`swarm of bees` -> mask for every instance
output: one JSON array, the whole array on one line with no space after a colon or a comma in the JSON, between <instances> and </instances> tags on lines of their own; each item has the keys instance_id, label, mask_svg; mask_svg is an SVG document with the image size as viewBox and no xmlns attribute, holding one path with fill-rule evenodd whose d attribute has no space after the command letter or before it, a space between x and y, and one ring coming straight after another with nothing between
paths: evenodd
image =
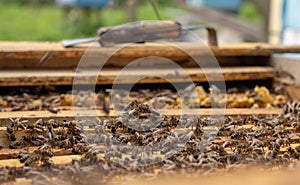
<instances>
[{"instance_id":1,"label":"swarm of bees","mask_svg":"<svg viewBox=\"0 0 300 185\"><path fill-rule=\"evenodd\" d=\"M78 145L82 145L87 146L85 139L85 137L82 132L82 129L76 121L66 121L66 120L59 122L52 119L48 120L49 121L44 121L40 119L33 123L28 122L28 120L21 120L21 118L12 119L11 118L11 123L7 126L6 133L9 142L8 147L12 149L19 149L24 148L30 146L41 146L47 144L51 148L70 149L74 149Z\"/></svg>"},{"instance_id":2,"label":"swarm of bees","mask_svg":"<svg viewBox=\"0 0 300 185\"><path fill-rule=\"evenodd\" d=\"M228 94L222 94L218 88L214 86L207 93L202 86L196 86L195 90L193 84L193 87L187 87L179 92L175 92L169 89L158 89L154 90L146 89L141 89L137 91L127 92L131 95L128 97L124 96L125 92L121 91L111 91L107 90L98 92L99 93L88 91L79 91L69 92L64 94L50 93L47 95L40 95L24 93L12 96L8 95L4 95L0 96L0 111L40 110L47 110L53 113L56 113L69 106L80 107L85 107L91 109L101 108L105 112L108 114L110 109L110 99L112 98L118 102L117 109L123 109L128 102L136 100L150 105L156 109L161 109L166 108L170 109L181 108L184 103L193 108L205 107L207 108L211 107L215 108L219 107L236 108L281 108L288 100L287 96L280 94L271 94L269 90L265 87L257 87L248 90L240 94L236 88L228 89ZM192 89L196 94L191 96Z\"/></svg>"},{"instance_id":3,"label":"swarm of bees","mask_svg":"<svg viewBox=\"0 0 300 185\"><path fill-rule=\"evenodd\" d=\"M275 168L290 168L294 162L300 160L300 138L298 134L300 130L300 102L287 103L284 107L284 114L264 116L256 115L245 117L225 117L217 118L182 115L181 117L168 117L158 112L146 104L135 100L124 106L124 113L114 118L77 121L57 121L52 119L47 121L39 120L33 123L19 118L11 119L11 123L6 129L7 137L10 142L8 147L21 149L18 155L11 158L17 157L25 166L19 168L11 167L0 168L0 180L12 180L23 176L48 182L53 177L62 179L66 178L70 181L83 184L91 181L95 177L100 178L103 183L110 180L117 175L134 174L144 175L151 178L159 174L166 174L179 173L185 171L202 174L213 174L223 171L230 171L231 167L244 165L257 166L270 169ZM72 154L82 154L81 160L74 160L68 165L56 165L50 160L55 154L54 149L70 150ZM27 150L27 146L38 146L39 148L33 152ZM264 96L270 97L263 88ZM16 134L21 131L25 134L21 136Z\"/></svg>"}]
</instances>

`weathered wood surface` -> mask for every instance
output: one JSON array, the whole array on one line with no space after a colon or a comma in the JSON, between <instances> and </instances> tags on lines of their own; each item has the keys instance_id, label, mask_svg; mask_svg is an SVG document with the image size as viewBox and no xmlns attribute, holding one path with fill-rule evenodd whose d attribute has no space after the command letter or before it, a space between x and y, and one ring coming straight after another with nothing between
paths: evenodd
<instances>
[{"instance_id":1,"label":"weathered wood surface","mask_svg":"<svg viewBox=\"0 0 300 185\"><path fill-rule=\"evenodd\" d=\"M33 121L41 118L46 120L53 119L61 120L65 119L84 118L107 117L115 117L122 112L116 112L112 110L108 115L101 110L65 110L59 112L55 114L48 111L26 111L4 112L0 112L0 122L2 127L10 123L9 117L14 118L22 117L22 119L31 120ZM183 114L193 115L208 116L216 116L220 115L229 116L239 116L262 115L274 115L283 113L283 109L251 109L241 108L219 109L202 108L200 109L173 109L159 110L157 111L168 116L179 116Z\"/></svg>"},{"instance_id":2,"label":"weathered wood surface","mask_svg":"<svg viewBox=\"0 0 300 185\"><path fill-rule=\"evenodd\" d=\"M207 54L209 48L215 55L228 56L244 56L267 55L274 53L300 52L300 46L294 46L272 45L265 43L250 43L228 44L223 44L217 47L212 47L210 48L204 47L204 43L145 43L143 44L132 44L126 47L126 45L118 45L111 47L104 47L95 49L99 54L106 55L119 50L115 55L119 57L142 57L146 56L177 57L182 57L188 54L183 51L179 52L179 47L195 55ZM81 57L82 55L90 45L83 45L71 48L63 48L61 44L57 42L0 42L1 58L31 58L35 57L39 58L49 51L52 57Z\"/></svg>"},{"instance_id":3,"label":"weathered wood surface","mask_svg":"<svg viewBox=\"0 0 300 185\"><path fill-rule=\"evenodd\" d=\"M132 61L139 58L144 58L145 63L154 62L150 59L144 57L157 56L170 59L182 66L189 67L193 67L198 66L191 57L197 58L197 59L201 64L201 66L210 66L215 56L221 66L238 65L259 65L269 62L271 54L275 53L296 52L300 52L300 46L291 46L271 45L263 43L224 44L217 47L208 48L205 44L193 43L146 43L142 44L132 44L126 47L123 45L119 45L112 47L88 49L88 53L89 57L95 57L99 60L90 60L85 62L84 66L89 67L93 67L98 66L100 61L108 66L123 67ZM29 68L33 69L68 68L76 68L82 57L86 52L89 45L84 45L71 48L63 48L60 43L56 42L0 42L0 67L3 69L17 69ZM250 62L244 61L251 57L259 58L260 60L255 59ZM44 63L40 64L41 59Z\"/></svg>"},{"instance_id":4,"label":"weathered wood surface","mask_svg":"<svg viewBox=\"0 0 300 185\"><path fill-rule=\"evenodd\" d=\"M300 101L300 87L298 86L292 85L288 85L287 84L286 89L288 93L290 97L291 95L291 98L295 100Z\"/></svg>"},{"instance_id":5,"label":"weathered wood surface","mask_svg":"<svg viewBox=\"0 0 300 185\"><path fill-rule=\"evenodd\" d=\"M55 156L51 158L55 165L59 165L70 164L72 161L72 159L79 159L83 156L79 155L63 155L61 156ZM1 160L0 161L0 167L10 166L13 167L20 167L24 166L24 163L22 163L18 160L20 159L3 159ZM281 147L280 152L281 153L283 153L287 151L288 147ZM230 147L225 150L229 153L233 152L232 151L232 149ZM294 148L299 145L297 144L291 144L291 147ZM268 150L268 148L265 148L265 150ZM159 154L154 154L157 155L159 156ZM98 155L101 156L101 155L102 154ZM1 152L0 155L1 157Z\"/></svg>"},{"instance_id":6,"label":"weathered wood surface","mask_svg":"<svg viewBox=\"0 0 300 185\"><path fill-rule=\"evenodd\" d=\"M67 155L63 156L55 156L50 159L55 163L53 164L61 165L66 164L70 164L72 161L72 159L79 159L82 157L79 155ZM22 163L17 159L8 159L4 160L0 160L0 167L10 166L15 167L20 167L24 166L24 163Z\"/></svg>"},{"instance_id":7,"label":"weathered wood surface","mask_svg":"<svg viewBox=\"0 0 300 185\"><path fill-rule=\"evenodd\" d=\"M11 156L17 156L19 153L21 149L14 149L4 148L0 150L0 160L9 159L13 157ZM61 149L53 149L51 150L55 156L61 156L70 155L72 154L71 150ZM29 153L32 153L40 147L35 146L31 146L26 148L27 150L28 148Z\"/></svg>"},{"instance_id":8,"label":"weathered wood surface","mask_svg":"<svg viewBox=\"0 0 300 185\"><path fill-rule=\"evenodd\" d=\"M112 84L116 83L123 84L135 84L137 79L139 83L164 83L168 82L172 83L181 82L187 82L191 80L194 82L221 81L232 81L255 80L264 80L272 78L275 76L275 72L273 68L269 67L226 67L222 68L206 68L202 70L198 68L188 68L183 71L168 69L130 69L120 75L124 75L121 79L119 75L120 70L116 69L105 69L99 72L98 70L92 69L86 69L75 73L74 70L0 70L0 86L25 86L48 85L70 85L77 84L75 85L96 84ZM118 80L115 81L117 76L119 76ZM185 71L186 75L183 75Z\"/></svg>"}]
</instances>

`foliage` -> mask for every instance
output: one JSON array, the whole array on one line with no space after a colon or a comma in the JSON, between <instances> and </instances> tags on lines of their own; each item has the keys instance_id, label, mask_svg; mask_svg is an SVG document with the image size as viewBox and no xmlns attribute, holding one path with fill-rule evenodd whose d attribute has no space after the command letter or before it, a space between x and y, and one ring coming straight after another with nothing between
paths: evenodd
<instances>
[{"instance_id":1,"label":"foliage","mask_svg":"<svg viewBox=\"0 0 300 185\"><path fill-rule=\"evenodd\" d=\"M74 17L73 13L70 17L64 17L62 9L52 5L46 5L38 7L25 4L29 2L34 4L34 1L53 3L54 0L0 0L1 5L0 10L1 23L0 32L0 40L16 40L51 41L58 41L64 39L77 38L84 37L95 36L97 29L102 26L107 26L127 23L125 11L121 6L114 5L116 6L106 8L99 14L94 13L93 11L89 20L74 21ZM261 17L254 5L246 2L241 8L239 13L241 17L256 23L260 23ZM155 20L157 19L148 0L140 0L141 2L139 9L137 11L138 20ZM162 19L172 19L165 7L170 7L172 4L172 0L156 0ZM120 1L124 2L126 0L113 0L116 2ZM98 20L100 17L100 25Z\"/></svg>"},{"instance_id":2,"label":"foliage","mask_svg":"<svg viewBox=\"0 0 300 185\"><path fill-rule=\"evenodd\" d=\"M0 40L16 40L51 41L58 41L63 39L67 39L85 37L95 36L97 29L102 26L106 26L122 24L127 22L124 10L120 7L110 7L103 10L100 15L95 12L92 12L90 19L74 22L73 17L63 18L62 9L52 6L42 6L38 8L34 6L22 5L14 3L8 3L4 6L0 6L1 27L0 28ZM156 18L150 5L146 3L139 8L137 12L138 16L138 20L152 20ZM165 13L163 7L160 7L162 16L165 20L169 18ZM101 17L100 24L96 21Z\"/></svg>"},{"instance_id":3,"label":"foliage","mask_svg":"<svg viewBox=\"0 0 300 185\"><path fill-rule=\"evenodd\" d=\"M240 17L241 17L246 20L250 21L254 23L261 23L262 21L262 17L258 10L253 3L245 1L244 2L242 6L239 11L239 13Z\"/></svg>"},{"instance_id":4,"label":"foliage","mask_svg":"<svg viewBox=\"0 0 300 185\"><path fill-rule=\"evenodd\" d=\"M0 3L3 4L8 4L6 3L15 4L24 5L33 4L44 5L48 5L52 4L53 5L55 0L0 0Z\"/></svg>"},{"instance_id":5,"label":"foliage","mask_svg":"<svg viewBox=\"0 0 300 185\"><path fill-rule=\"evenodd\" d=\"M155 3L157 3L157 5L163 6L167 6L172 4L172 0L154 0ZM125 4L126 2L126 0L113 0L114 2L114 4L118 5L116 6L121 6ZM149 3L149 0L137 0L139 4L142 4Z\"/></svg>"}]
</instances>

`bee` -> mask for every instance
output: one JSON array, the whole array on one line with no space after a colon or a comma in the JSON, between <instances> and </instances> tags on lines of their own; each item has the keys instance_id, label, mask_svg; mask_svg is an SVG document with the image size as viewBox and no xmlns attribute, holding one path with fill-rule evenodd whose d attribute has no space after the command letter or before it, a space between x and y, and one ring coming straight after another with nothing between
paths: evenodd
<instances>
[{"instance_id":1,"label":"bee","mask_svg":"<svg viewBox=\"0 0 300 185\"><path fill-rule=\"evenodd\" d=\"M295 159L299 159L300 156L298 152L294 149L290 147L288 147L287 151L291 157Z\"/></svg>"},{"instance_id":2,"label":"bee","mask_svg":"<svg viewBox=\"0 0 300 185\"><path fill-rule=\"evenodd\" d=\"M25 161L25 166L31 166L35 165L39 160L40 162L41 157L37 154L33 154L29 156Z\"/></svg>"},{"instance_id":3,"label":"bee","mask_svg":"<svg viewBox=\"0 0 300 185\"><path fill-rule=\"evenodd\" d=\"M284 152L283 157L283 158L290 159L290 156L288 152Z\"/></svg>"},{"instance_id":4,"label":"bee","mask_svg":"<svg viewBox=\"0 0 300 185\"><path fill-rule=\"evenodd\" d=\"M139 114L138 110L134 109L133 109L129 111L128 110L128 114L130 118L137 117Z\"/></svg>"},{"instance_id":5,"label":"bee","mask_svg":"<svg viewBox=\"0 0 300 185\"><path fill-rule=\"evenodd\" d=\"M137 107L139 103L137 102L139 101L135 100L131 102L125 106L124 110L127 111L131 110Z\"/></svg>"},{"instance_id":6,"label":"bee","mask_svg":"<svg viewBox=\"0 0 300 185\"><path fill-rule=\"evenodd\" d=\"M126 144L131 140L131 137L127 135L120 135L119 137L118 135L118 140L123 143Z\"/></svg>"},{"instance_id":7,"label":"bee","mask_svg":"<svg viewBox=\"0 0 300 185\"><path fill-rule=\"evenodd\" d=\"M145 139L145 136L144 135L137 132L135 132L135 140L138 144L142 145Z\"/></svg>"},{"instance_id":8,"label":"bee","mask_svg":"<svg viewBox=\"0 0 300 185\"><path fill-rule=\"evenodd\" d=\"M88 151L89 148L88 147L85 143L79 143L74 147L72 149L72 153L77 154L82 154Z\"/></svg>"},{"instance_id":9,"label":"bee","mask_svg":"<svg viewBox=\"0 0 300 185\"><path fill-rule=\"evenodd\" d=\"M19 111L23 109L23 106L19 105L14 105L16 106L13 106L11 110L14 111Z\"/></svg>"},{"instance_id":10,"label":"bee","mask_svg":"<svg viewBox=\"0 0 300 185\"><path fill-rule=\"evenodd\" d=\"M136 159L138 155L138 154L142 153L141 152L139 148L133 148L132 152L131 153L131 159Z\"/></svg>"},{"instance_id":11,"label":"bee","mask_svg":"<svg viewBox=\"0 0 300 185\"><path fill-rule=\"evenodd\" d=\"M170 147L163 147L165 148L161 148L160 154L165 155L170 151Z\"/></svg>"},{"instance_id":12,"label":"bee","mask_svg":"<svg viewBox=\"0 0 300 185\"><path fill-rule=\"evenodd\" d=\"M298 151L296 152L300 154L300 145L299 145L295 147L295 150Z\"/></svg>"},{"instance_id":13,"label":"bee","mask_svg":"<svg viewBox=\"0 0 300 185\"><path fill-rule=\"evenodd\" d=\"M275 142L279 144L281 146L290 146L290 138L277 138Z\"/></svg>"},{"instance_id":14,"label":"bee","mask_svg":"<svg viewBox=\"0 0 300 185\"><path fill-rule=\"evenodd\" d=\"M54 128L58 128L60 126L60 122L59 124L56 120L53 119L49 119L51 120L48 120L48 126L50 126L50 125ZM44 120L41 119L37 120L38 121L34 124L40 123L41 124L44 122L42 121Z\"/></svg>"},{"instance_id":15,"label":"bee","mask_svg":"<svg viewBox=\"0 0 300 185\"><path fill-rule=\"evenodd\" d=\"M106 146L110 146L112 142L112 140L110 136L107 136L105 139L105 144Z\"/></svg>"},{"instance_id":16,"label":"bee","mask_svg":"<svg viewBox=\"0 0 300 185\"><path fill-rule=\"evenodd\" d=\"M50 149L47 149L42 151L43 157L53 157L54 154L53 153Z\"/></svg>"},{"instance_id":17,"label":"bee","mask_svg":"<svg viewBox=\"0 0 300 185\"><path fill-rule=\"evenodd\" d=\"M113 151L113 156L117 158L122 159L122 153L116 150Z\"/></svg>"},{"instance_id":18,"label":"bee","mask_svg":"<svg viewBox=\"0 0 300 185\"><path fill-rule=\"evenodd\" d=\"M28 150L20 150L18 157L21 163L23 163L29 158L29 154Z\"/></svg>"},{"instance_id":19,"label":"bee","mask_svg":"<svg viewBox=\"0 0 300 185\"><path fill-rule=\"evenodd\" d=\"M37 124L36 126L35 124L33 129L35 132L42 133L44 132L44 127L41 125Z\"/></svg>"},{"instance_id":20,"label":"bee","mask_svg":"<svg viewBox=\"0 0 300 185\"><path fill-rule=\"evenodd\" d=\"M273 146L273 154L276 156L280 151L280 144L279 144L275 142Z\"/></svg>"},{"instance_id":21,"label":"bee","mask_svg":"<svg viewBox=\"0 0 300 185\"><path fill-rule=\"evenodd\" d=\"M19 117L15 119L9 118L11 122L10 127L12 129L16 130L20 129L24 130L26 129L28 125L27 124L28 120L22 120L21 122L21 117Z\"/></svg>"},{"instance_id":22,"label":"bee","mask_svg":"<svg viewBox=\"0 0 300 185\"><path fill-rule=\"evenodd\" d=\"M151 109L150 112L152 114L156 117L160 116L160 113L153 109Z\"/></svg>"},{"instance_id":23,"label":"bee","mask_svg":"<svg viewBox=\"0 0 300 185\"><path fill-rule=\"evenodd\" d=\"M241 130L233 131L235 132L230 135L231 139L236 139L244 136L245 132L243 129L239 129Z\"/></svg>"},{"instance_id":24,"label":"bee","mask_svg":"<svg viewBox=\"0 0 300 185\"><path fill-rule=\"evenodd\" d=\"M168 160L164 160L165 165L164 163L163 168L163 169L168 171L169 170L174 170L176 167L176 163L173 162L173 161L166 159Z\"/></svg>"},{"instance_id":25,"label":"bee","mask_svg":"<svg viewBox=\"0 0 300 185\"><path fill-rule=\"evenodd\" d=\"M49 107L49 109L48 109L51 113L55 113L55 114L59 112L60 110L60 108L58 107L51 107L53 106Z\"/></svg>"},{"instance_id":26,"label":"bee","mask_svg":"<svg viewBox=\"0 0 300 185\"><path fill-rule=\"evenodd\" d=\"M11 102L13 102L14 98L15 97L10 96L6 96L6 101L10 103Z\"/></svg>"},{"instance_id":27,"label":"bee","mask_svg":"<svg viewBox=\"0 0 300 185\"><path fill-rule=\"evenodd\" d=\"M42 135L39 135L35 136L31 136L31 138L30 142L36 146L39 146L43 144L43 142L47 139Z\"/></svg>"},{"instance_id":28,"label":"bee","mask_svg":"<svg viewBox=\"0 0 300 185\"><path fill-rule=\"evenodd\" d=\"M65 139L63 140L58 141L57 140L56 145L60 148L68 149L73 147L73 143L72 142L71 143L69 139Z\"/></svg>"},{"instance_id":29,"label":"bee","mask_svg":"<svg viewBox=\"0 0 300 185\"><path fill-rule=\"evenodd\" d=\"M8 139L13 142L17 140L17 139L14 133L10 133L12 134L8 134Z\"/></svg>"},{"instance_id":30,"label":"bee","mask_svg":"<svg viewBox=\"0 0 300 185\"><path fill-rule=\"evenodd\" d=\"M178 154L178 151L174 150L169 150L169 151L165 153L166 158L169 159L170 159L174 156Z\"/></svg>"},{"instance_id":31,"label":"bee","mask_svg":"<svg viewBox=\"0 0 300 185\"><path fill-rule=\"evenodd\" d=\"M233 146L237 145L238 143L238 141L231 140L229 141L230 140L226 141L222 144L223 149L224 148L230 148L232 151Z\"/></svg>"},{"instance_id":32,"label":"bee","mask_svg":"<svg viewBox=\"0 0 300 185\"><path fill-rule=\"evenodd\" d=\"M142 113L139 115L139 119L147 119L149 115L149 113Z\"/></svg>"},{"instance_id":33,"label":"bee","mask_svg":"<svg viewBox=\"0 0 300 185\"><path fill-rule=\"evenodd\" d=\"M97 104L102 105L102 109L108 116L110 112L110 103L108 94L105 92L103 91L99 93L97 97Z\"/></svg>"},{"instance_id":34,"label":"bee","mask_svg":"<svg viewBox=\"0 0 300 185\"><path fill-rule=\"evenodd\" d=\"M47 127L46 136L45 134L46 138L47 138L51 139L55 137L57 135L55 133L52 125L50 125Z\"/></svg>"}]
</instances>

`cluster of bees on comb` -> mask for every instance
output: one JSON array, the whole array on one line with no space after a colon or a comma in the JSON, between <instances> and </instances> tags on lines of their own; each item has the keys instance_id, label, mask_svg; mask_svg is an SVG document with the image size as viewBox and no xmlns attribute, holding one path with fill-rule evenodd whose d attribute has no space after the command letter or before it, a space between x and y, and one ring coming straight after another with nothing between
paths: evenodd
<instances>
[{"instance_id":1,"label":"cluster of bees on comb","mask_svg":"<svg viewBox=\"0 0 300 185\"><path fill-rule=\"evenodd\" d=\"M137 176L147 179L155 179L162 175L170 175L185 173L204 175L213 175L221 172L234 173L246 166L254 166L265 169L291 169L299 167L300 151L300 102L289 102L285 96L272 94L264 87L257 87L242 94L238 94L233 88L231 93L219 96L214 99L210 98L209 103L200 105L200 107L211 107L210 102L219 102L220 107L225 104L229 107L268 108L283 108L283 113L279 115L255 115L243 117L238 116L210 117L205 117L197 115L167 116L153 109L159 107L163 101L163 107L179 108L181 99L170 90L142 90L131 93L130 102L125 105L125 100L120 101L123 112L116 117L75 120L41 120L33 121L20 118L12 119L3 131L5 136L1 143L2 151L7 148L16 149L16 153L5 156L6 159L17 160L21 163L17 166L1 166L0 171L0 181L12 181L22 178L32 179L33 184L63 183L78 184L88 184L92 183L105 184L123 176L129 176L133 178ZM88 93L93 101L102 100L97 93L78 92L78 100L70 99L71 94L64 94L57 97L59 106L65 105L90 106L82 98ZM210 92L206 93L200 85L196 89L201 96L196 97L203 103L210 96ZM15 105L8 103L7 96L1 96L3 109L8 109ZM70 163L62 164L55 160L63 155L71 158ZM151 93L155 94L156 100L148 98ZM21 98L17 102L24 105L28 105ZM46 106L42 106L38 109L50 109ZM100 107L105 105L99 102Z\"/></svg>"},{"instance_id":2,"label":"cluster of bees on comb","mask_svg":"<svg viewBox=\"0 0 300 185\"><path fill-rule=\"evenodd\" d=\"M248 89L245 93L240 93L237 88L228 89L226 94L212 95L214 88L210 88L207 93L202 86L192 86L188 87L181 92L184 96L181 96L177 93L169 89L141 89L137 91L131 91L128 98L124 95L128 92L121 90L116 93L112 91L105 92L101 91L97 93L89 91L81 91L69 92L60 94L55 92L55 89L46 94L38 95L39 93L36 94L24 93L12 95L0 95L0 111L3 112L9 111L46 110L55 113L65 109L69 106L80 107L87 107L91 109L104 108L109 110L109 102L104 102L111 98L117 99L118 105L120 108L124 108L129 101L137 100L142 103L145 103L156 109L164 109L162 108L172 109L181 108L182 104L188 104L190 108L208 108L212 107L243 108L278 108L286 104L288 100L287 96L281 94L275 93L272 94L267 88L263 86L261 87L257 86L253 89ZM186 100L184 95L191 96L190 91L193 90L198 94Z\"/></svg>"}]
</instances>

